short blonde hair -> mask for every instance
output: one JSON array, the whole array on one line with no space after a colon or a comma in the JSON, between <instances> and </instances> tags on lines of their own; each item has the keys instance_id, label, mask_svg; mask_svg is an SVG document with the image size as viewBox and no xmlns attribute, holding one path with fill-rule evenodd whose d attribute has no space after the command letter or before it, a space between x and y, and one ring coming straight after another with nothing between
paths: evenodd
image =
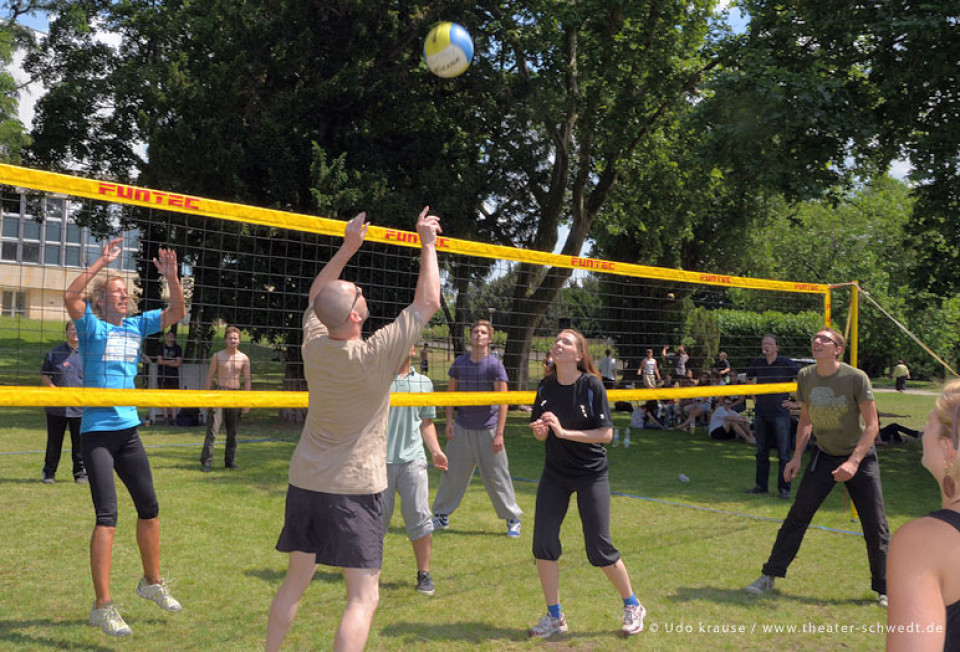
<instances>
[{"instance_id":1,"label":"short blonde hair","mask_svg":"<svg viewBox=\"0 0 960 652\"><path fill-rule=\"evenodd\" d=\"M103 314L102 305L106 299L110 284L116 281L120 281L126 287L126 282L124 278L118 275L112 274L100 277L95 280L93 287L88 297L91 309L97 317L103 318ZM136 303L128 288L127 289L129 300L135 307Z\"/></svg>"}]
</instances>

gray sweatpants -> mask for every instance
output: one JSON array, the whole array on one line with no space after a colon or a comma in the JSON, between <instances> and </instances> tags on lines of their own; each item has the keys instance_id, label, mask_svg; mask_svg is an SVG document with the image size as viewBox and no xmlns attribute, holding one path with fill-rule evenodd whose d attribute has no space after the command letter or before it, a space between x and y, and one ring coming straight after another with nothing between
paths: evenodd
<instances>
[{"instance_id":1,"label":"gray sweatpants","mask_svg":"<svg viewBox=\"0 0 960 652\"><path fill-rule=\"evenodd\" d=\"M433 527L429 505L429 493L427 469L427 462L424 457L405 463L387 463L388 488L383 494L383 519L385 536L394 512L396 495L400 494L402 515L409 541L415 541L433 532Z\"/></svg>"},{"instance_id":2,"label":"gray sweatpants","mask_svg":"<svg viewBox=\"0 0 960 652\"><path fill-rule=\"evenodd\" d=\"M450 515L459 507L471 479L474 469L478 467L482 481L499 518L504 519L520 519L522 512L517 503L505 448L495 455L491 452L495 429L471 430L456 424L454 438L448 441L445 452L448 459L448 470L442 474L433 505L433 513Z\"/></svg>"}]
</instances>

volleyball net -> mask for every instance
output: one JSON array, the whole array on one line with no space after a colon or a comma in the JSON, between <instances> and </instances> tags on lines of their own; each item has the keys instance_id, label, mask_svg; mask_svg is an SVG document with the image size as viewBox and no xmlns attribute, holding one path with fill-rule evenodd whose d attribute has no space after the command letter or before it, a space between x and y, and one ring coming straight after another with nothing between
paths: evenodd
<instances>
[{"instance_id":1,"label":"volleyball net","mask_svg":"<svg viewBox=\"0 0 960 652\"><path fill-rule=\"evenodd\" d=\"M307 402L300 349L307 292L315 276L339 246L344 233L344 221L0 164L2 315L0 319L0 406L86 406L306 408ZM437 243L443 279L443 307L424 329L412 366L433 380L434 393L393 394L392 405L520 405L533 403L535 383L543 375L543 361L558 331L568 326L584 332L596 363L607 357L616 360L617 384L609 393L610 402L795 391L794 383L744 387L738 385L642 387L641 367L651 349L663 381L674 375L679 345L684 347L694 382L712 371L723 351L736 379L742 377L766 333L778 334L782 355L800 360L810 357L810 334L832 319L830 286L679 270L515 248L442 236ZM61 296L68 283L99 256L105 239L124 235L124 253L109 271L127 277L142 311L166 306L164 284L151 263L160 246L178 251L188 316L178 325L176 339L184 354L179 390L50 388L40 386L40 368L47 350L62 342L67 320ZM418 237L413 231L371 224L364 245L342 275L362 287L371 311L364 335L392 320L413 298L418 272ZM519 350L506 375L530 381L510 392L447 392L448 371L456 356L469 349L469 325L482 318L494 326L493 355ZM253 392L202 391L208 360L222 345L227 324L242 331L241 350L251 358ZM549 267L571 270L570 277L548 305L527 305L513 296L521 266L544 274ZM532 324L526 343L510 342L501 326L521 314ZM154 362L144 361L142 386L155 387L159 370ZM144 343L145 354L154 361L162 344L162 333Z\"/></svg>"}]
</instances>

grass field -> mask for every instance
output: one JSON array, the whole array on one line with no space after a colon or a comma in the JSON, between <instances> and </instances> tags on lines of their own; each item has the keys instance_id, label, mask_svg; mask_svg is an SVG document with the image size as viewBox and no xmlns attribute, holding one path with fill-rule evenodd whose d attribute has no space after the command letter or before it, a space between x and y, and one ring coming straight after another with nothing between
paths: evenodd
<instances>
[{"instance_id":1,"label":"grass field","mask_svg":"<svg viewBox=\"0 0 960 652\"><path fill-rule=\"evenodd\" d=\"M873 650L883 649L885 614L871 593L864 544L838 489L820 511L789 574L769 595L756 599L741 590L758 576L789 504L776 498L748 496L742 492L753 484L754 457L749 445L711 441L704 433L634 432L631 448L610 448L613 537L631 574L636 592L648 610L647 631L628 641L617 637L621 601L602 573L586 562L576 509L571 509L564 527L560 590L571 632L545 642L528 640L525 631L545 610L530 549L536 484L542 464L542 446L528 432L525 413L511 412L507 442L518 498L525 515L521 539L508 540L477 478L447 531L435 534L432 573L438 590L432 598L414 592L416 567L397 512L386 540L380 604L368 645L368 650L573 648L578 649ZM69 455L63 457L56 485L39 483L45 437L41 410L6 408L0 428L0 650L251 650L262 648L268 606L286 570L286 557L273 549L281 526L288 463L300 430L265 411L255 412L242 424L237 473L198 471L202 429L142 428L161 505L161 564L185 610L172 616L134 595L141 571L134 536L135 512L122 487L112 575L112 592L134 634L129 640L116 640L85 624L93 598L88 563L88 544L93 518L88 489L69 482ZM891 530L940 504L936 485L919 464L919 442L879 450ZM328 650L344 601L344 585L337 570L321 567L303 600L285 649ZM934 397L878 393L879 410L904 415L896 421L921 428ZM618 426L626 426L627 414L617 414ZM680 472L690 477L690 483L678 482ZM439 477L431 470L432 491Z\"/></svg>"}]
</instances>

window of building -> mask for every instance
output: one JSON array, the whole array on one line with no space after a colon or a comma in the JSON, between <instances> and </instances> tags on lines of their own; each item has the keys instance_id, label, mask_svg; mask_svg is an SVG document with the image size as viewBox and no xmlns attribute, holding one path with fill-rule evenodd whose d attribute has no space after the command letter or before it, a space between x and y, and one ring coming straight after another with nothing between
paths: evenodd
<instances>
[{"instance_id":1,"label":"window of building","mask_svg":"<svg viewBox=\"0 0 960 652\"><path fill-rule=\"evenodd\" d=\"M65 198L54 196L40 197L18 193L0 193L0 261L27 264L52 266L85 267L96 261L102 251L103 242L97 240L88 229L78 226L73 220L71 209L76 209ZM116 266L128 271L136 271L137 255L139 248L139 232L135 230L124 233L124 256ZM41 212L45 217L40 223L34 216Z\"/></svg>"},{"instance_id":2,"label":"window of building","mask_svg":"<svg viewBox=\"0 0 960 652\"><path fill-rule=\"evenodd\" d=\"M12 290L2 290L2 314L4 317L19 316L26 316L26 293L22 291Z\"/></svg>"}]
</instances>

